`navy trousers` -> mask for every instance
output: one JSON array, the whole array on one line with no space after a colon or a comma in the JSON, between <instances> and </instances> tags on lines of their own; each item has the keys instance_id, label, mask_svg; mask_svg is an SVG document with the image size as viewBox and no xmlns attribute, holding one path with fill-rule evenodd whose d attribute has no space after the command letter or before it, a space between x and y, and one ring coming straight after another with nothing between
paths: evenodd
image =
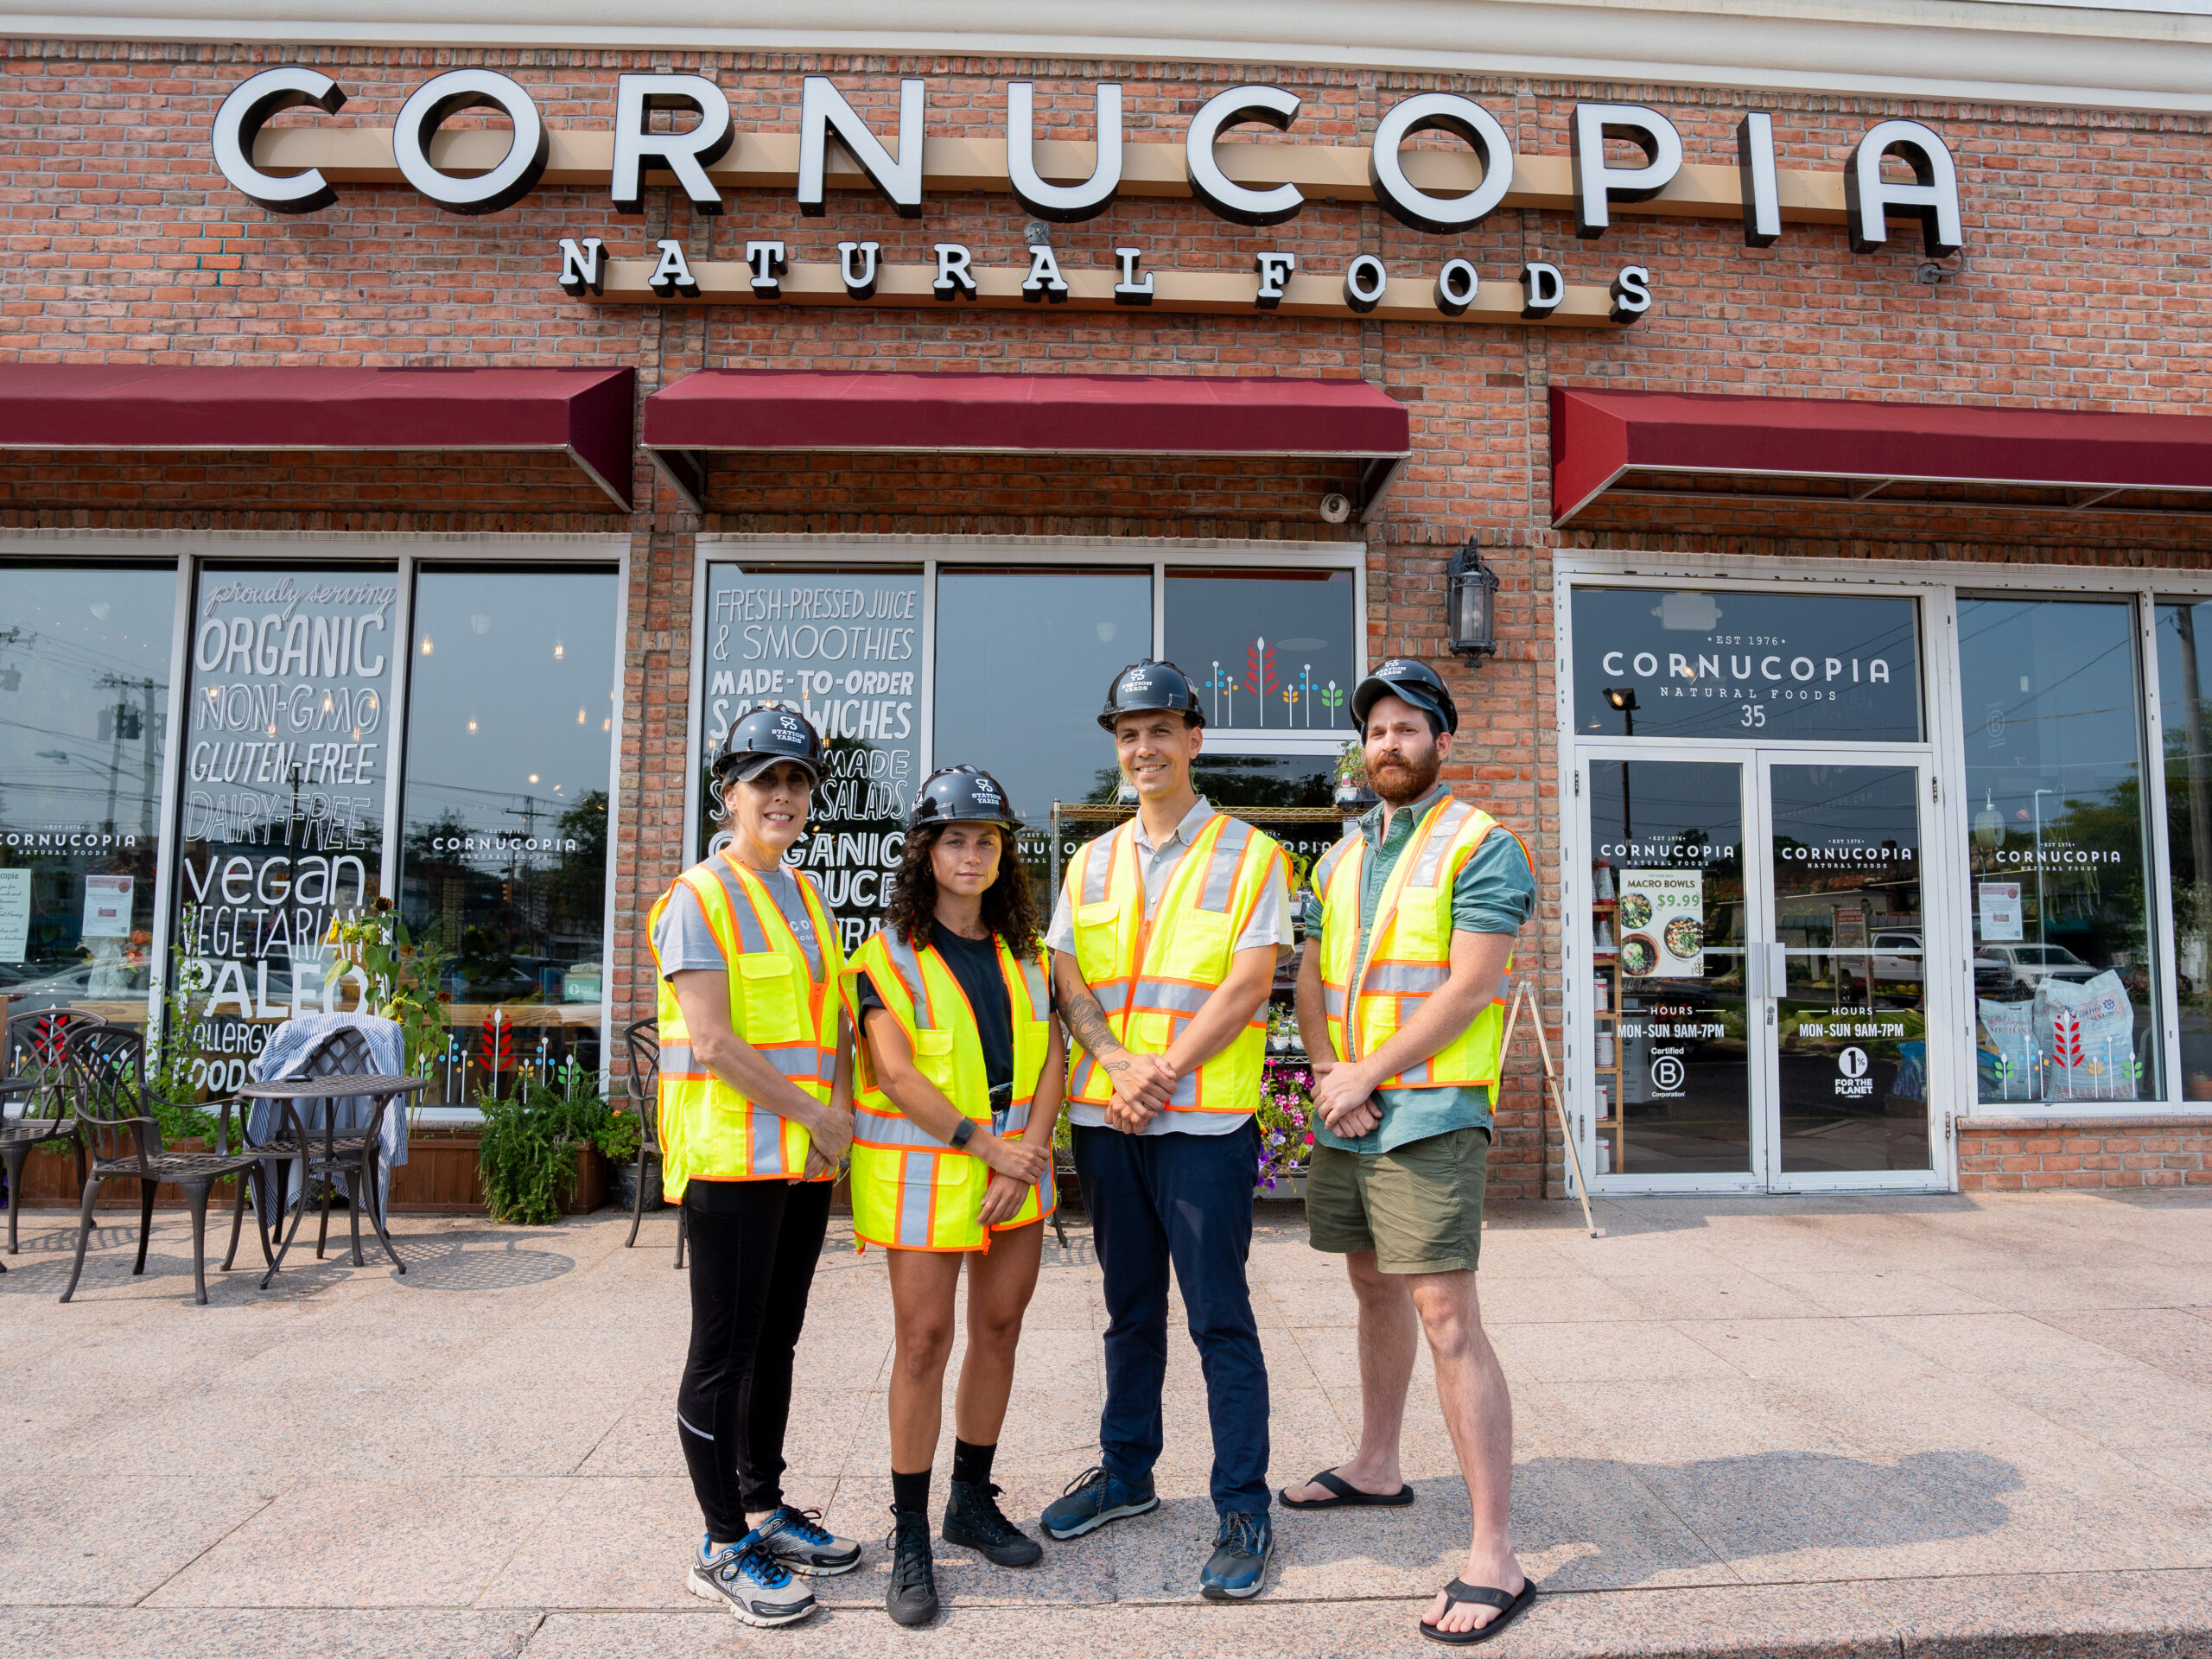
<instances>
[{"instance_id":1,"label":"navy trousers","mask_svg":"<svg viewBox=\"0 0 2212 1659\"><path fill-rule=\"evenodd\" d=\"M1247 1281L1258 1131L1249 1121L1232 1134L1131 1135L1112 1128L1075 1127L1073 1152L1104 1281L1106 1395L1100 1431L1102 1466L1123 1480L1145 1487L1163 1446L1162 1394L1166 1361L1170 1269L1185 1300L1189 1331L1200 1353L1214 1449L1211 1493L1219 1512L1266 1513L1270 1508L1268 1380Z\"/></svg>"}]
</instances>

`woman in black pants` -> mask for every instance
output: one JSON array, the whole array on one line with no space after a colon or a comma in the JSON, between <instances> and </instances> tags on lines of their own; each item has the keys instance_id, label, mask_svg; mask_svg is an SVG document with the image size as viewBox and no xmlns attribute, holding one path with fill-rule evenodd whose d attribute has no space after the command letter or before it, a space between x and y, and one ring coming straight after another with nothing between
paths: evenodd
<instances>
[{"instance_id":1,"label":"woman in black pants","mask_svg":"<svg viewBox=\"0 0 2212 1659\"><path fill-rule=\"evenodd\" d=\"M811 788L820 775L822 740L801 715L763 707L734 721L716 752L713 776L732 833L728 847L683 874L652 911L648 930L659 972L660 1124L664 1190L685 1206L694 1325L677 1405L677 1432L706 1526L689 1572L689 1588L751 1625L787 1624L809 1616L817 1604L804 1580L852 1570L861 1550L785 1502L780 1484L794 1355L827 1223L831 1184L849 1158L851 1041L836 988L843 961L836 926L809 878L781 861L804 828Z\"/></svg>"}]
</instances>

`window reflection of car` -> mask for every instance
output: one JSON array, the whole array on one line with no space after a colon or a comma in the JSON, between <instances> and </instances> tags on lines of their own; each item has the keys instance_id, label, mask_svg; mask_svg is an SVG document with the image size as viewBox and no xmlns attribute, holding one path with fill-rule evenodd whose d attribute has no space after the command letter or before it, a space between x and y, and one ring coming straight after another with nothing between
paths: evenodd
<instances>
[{"instance_id":1,"label":"window reflection of car","mask_svg":"<svg viewBox=\"0 0 2212 1659\"><path fill-rule=\"evenodd\" d=\"M2031 991L2048 979L2081 985L2097 976L2100 970L2063 946L2024 944L2015 945L1984 944L1975 960L1978 987L1985 964L2001 969L2008 977L2006 982L2012 988Z\"/></svg>"},{"instance_id":2,"label":"window reflection of car","mask_svg":"<svg viewBox=\"0 0 2212 1659\"><path fill-rule=\"evenodd\" d=\"M1916 931L1885 931L1874 933L1872 939L1873 979L1878 982L1919 982L1923 977L1923 937Z\"/></svg>"}]
</instances>

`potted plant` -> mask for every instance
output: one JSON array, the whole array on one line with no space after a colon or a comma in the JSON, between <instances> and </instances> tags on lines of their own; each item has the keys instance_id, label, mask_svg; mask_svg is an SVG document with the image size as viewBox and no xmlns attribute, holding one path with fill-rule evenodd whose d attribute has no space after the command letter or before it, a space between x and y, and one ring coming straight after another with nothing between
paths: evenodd
<instances>
[{"instance_id":1,"label":"potted plant","mask_svg":"<svg viewBox=\"0 0 2212 1659\"><path fill-rule=\"evenodd\" d=\"M634 1115L613 1113L600 1093L596 1079L571 1059L550 1077L534 1074L521 1077L509 1095L480 1094L479 1106L483 1116L477 1160L486 1208L493 1219L539 1226L556 1221L563 1213L585 1213L606 1201L605 1159L636 1156L639 1125Z\"/></svg>"},{"instance_id":2,"label":"potted plant","mask_svg":"<svg viewBox=\"0 0 2212 1659\"><path fill-rule=\"evenodd\" d=\"M1368 785L1362 741L1356 738L1344 741L1335 763L1335 802L1339 808L1362 812L1375 805L1379 798Z\"/></svg>"},{"instance_id":3,"label":"potted plant","mask_svg":"<svg viewBox=\"0 0 2212 1659\"><path fill-rule=\"evenodd\" d=\"M1305 1061L1270 1058L1264 1065L1256 1119L1262 1142L1254 1191L1256 1198L1304 1198L1305 1173L1314 1142L1311 1069Z\"/></svg>"}]
</instances>

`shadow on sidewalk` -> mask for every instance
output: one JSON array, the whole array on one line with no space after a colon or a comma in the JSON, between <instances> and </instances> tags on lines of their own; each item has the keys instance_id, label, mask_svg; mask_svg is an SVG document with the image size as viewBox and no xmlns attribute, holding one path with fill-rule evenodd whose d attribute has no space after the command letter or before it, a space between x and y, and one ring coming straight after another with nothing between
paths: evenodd
<instances>
[{"instance_id":1,"label":"shadow on sidewalk","mask_svg":"<svg viewBox=\"0 0 2212 1659\"><path fill-rule=\"evenodd\" d=\"M1598 1458L1544 1457L1516 1463L1512 1525L1516 1547L1530 1554L1580 1546L1559 1574L1560 1587L1629 1586L1677 1572L1708 1551L1724 1561L1814 1551L1895 1549L1991 1534L2012 1519L2005 1497L2024 1484L2016 1465L1974 1451L1910 1452L1891 1463L1824 1453L1775 1452L1664 1465ZM1402 1558L1408 1566L1432 1560L1440 1542L1464 1538L1471 1520L1465 1491L1455 1476L1414 1483L1421 1500L1407 1510L1346 1510L1313 1519L1350 1522L1307 1526L1300 1516L1300 1559L1310 1562Z\"/></svg>"}]
</instances>

